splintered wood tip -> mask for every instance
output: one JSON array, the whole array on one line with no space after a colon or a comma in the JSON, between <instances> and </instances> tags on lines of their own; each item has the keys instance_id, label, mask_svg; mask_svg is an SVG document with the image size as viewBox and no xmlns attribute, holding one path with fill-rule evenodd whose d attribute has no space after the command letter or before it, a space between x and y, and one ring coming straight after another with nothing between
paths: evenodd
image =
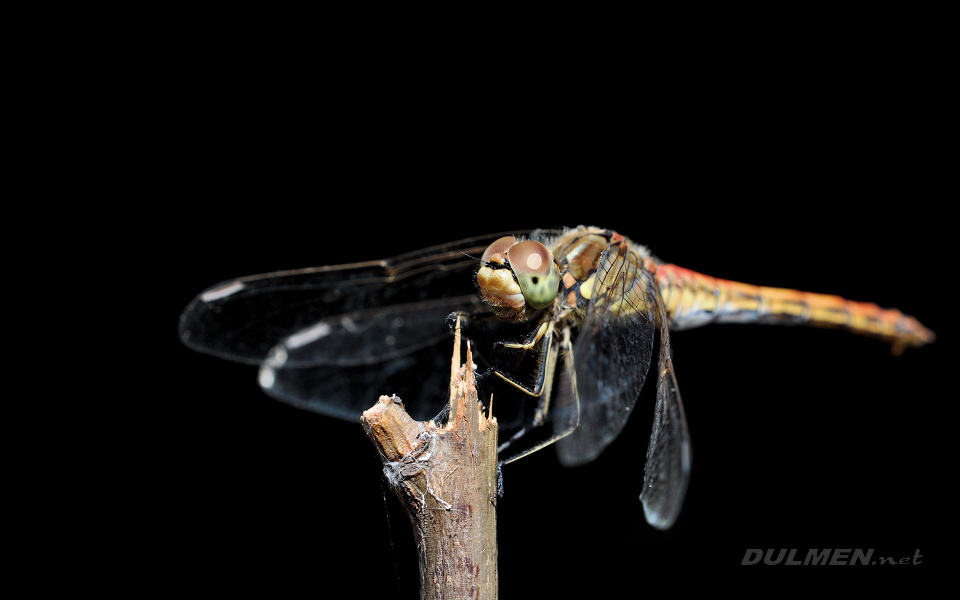
<instances>
[{"instance_id":1,"label":"splintered wood tip","mask_svg":"<svg viewBox=\"0 0 960 600\"><path fill-rule=\"evenodd\" d=\"M382 395L373 407L362 413L361 423L367 435L374 443L382 455L391 461L395 461L410 453L415 445L421 427L405 410L399 397Z\"/></svg>"}]
</instances>

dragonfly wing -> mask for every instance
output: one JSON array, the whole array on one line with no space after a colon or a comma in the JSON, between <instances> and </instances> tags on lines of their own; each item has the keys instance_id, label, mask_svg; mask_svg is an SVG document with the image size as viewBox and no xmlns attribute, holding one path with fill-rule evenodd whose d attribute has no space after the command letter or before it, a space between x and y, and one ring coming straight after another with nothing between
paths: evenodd
<instances>
[{"instance_id":1,"label":"dragonfly wing","mask_svg":"<svg viewBox=\"0 0 960 600\"><path fill-rule=\"evenodd\" d=\"M258 381L268 395L303 409L346 420L357 421L362 411L372 406L380 394L396 394L403 400L408 413L418 420L433 418L444 405L449 391L448 379L451 347L436 346L437 342L453 339L445 318L453 312L472 312L480 302L475 294L451 299L394 306L378 310L359 311L322 320L289 336L272 349L260 368Z\"/></svg>"},{"instance_id":2,"label":"dragonfly wing","mask_svg":"<svg viewBox=\"0 0 960 600\"><path fill-rule=\"evenodd\" d=\"M182 341L192 349L226 359L261 366L259 382L269 395L301 408L333 417L356 421L362 411L373 405L380 393L395 393L405 400L412 416L419 419L433 417L448 395L449 351L435 344L451 337L445 318L454 311L470 312L479 304L471 271L488 245L505 234L501 233L436 246L384 260L276 272L230 280L212 287L195 297L180 316L179 333ZM443 380L435 384L429 378L438 376Z\"/></svg>"},{"instance_id":3,"label":"dragonfly wing","mask_svg":"<svg viewBox=\"0 0 960 600\"><path fill-rule=\"evenodd\" d=\"M619 246L610 246L602 255L596 283L585 321L580 330L573 349L578 403L568 401L570 394L560 394L558 405L560 423L574 420L567 413L579 404L579 426L571 433L556 443L560 462L568 466L584 464L596 458L622 430L635 404L651 364L655 331L655 289L652 275L642 268L639 257L621 255Z\"/></svg>"},{"instance_id":4,"label":"dragonfly wing","mask_svg":"<svg viewBox=\"0 0 960 600\"><path fill-rule=\"evenodd\" d=\"M659 374L654 422L644 468L644 482L640 497L647 521L656 528L667 529L672 526L679 514L686 491L691 469L692 456L689 432L672 362L667 315L661 302L657 302L657 319L660 333Z\"/></svg>"},{"instance_id":5,"label":"dragonfly wing","mask_svg":"<svg viewBox=\"0 0 960 600\"><path fill-rule=\"evenodd\" d=\"M502 234L463 240L410 253L385 260L275 272L229 280L208 289L192 300L180 317L179 334L182 341L192 349L247 364L260 364L280 341L296 331L315 336L326 324L332 327L337 323L330 318L398 304L404 304L475 294L475 287L469 272L477 265L477 259L491 242ZM396 343L414 348L425 342L412 330ZM341 355L338 350L330 355L313 354L320 364L337 363Z\"/></svg>"}]
</instances>

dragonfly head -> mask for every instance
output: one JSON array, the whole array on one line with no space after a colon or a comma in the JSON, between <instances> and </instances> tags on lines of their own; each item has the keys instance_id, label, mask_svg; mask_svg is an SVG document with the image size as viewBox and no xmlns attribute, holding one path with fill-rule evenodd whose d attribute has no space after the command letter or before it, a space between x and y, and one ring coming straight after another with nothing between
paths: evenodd
<instances>
[{"instance_id":1,"label":"dragonfly head","mask_svg":"<svg viewBox=\"0 0 960 600\"><path fill-rule=\"evenodd\" d=\"M519 242L513 235L498 239L489 246L482 256L480 269L477 274L477 282L482 299L492 307L495 313L502 318L514 321L521 321L529 318L536 312L552 305L559 291L559 272L556 261L548 248L540 242L530 240Z\"/></svg>"}]
</instances>

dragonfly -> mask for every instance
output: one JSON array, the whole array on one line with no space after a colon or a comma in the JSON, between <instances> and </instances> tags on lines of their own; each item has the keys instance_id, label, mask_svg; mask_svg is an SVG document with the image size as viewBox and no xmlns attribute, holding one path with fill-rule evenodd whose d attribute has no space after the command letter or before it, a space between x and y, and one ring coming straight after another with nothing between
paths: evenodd
<instances>
[{"instance_id":1,"label":"dragonfly","mask_svg":"<svg viewBox=\"0 0 960 600\"><path fill-rule=\"evenodd\" d=\"M670 332L717 323L768 323L841 328L889 342L894 353L934 342L936 336L916 319L895 309L824 294L747 284L708 276L658 259L647 248L612 230L587 225L560 230L539 230L468 238L382 260L272 272L229 280L205 289L188 304L179 320L179 338L192 349L226 359L258 366L258 383L268 395L308 411L355 422L372 403L371 391L393 386L398 396L418 399L404 405L415 419L442 418L437 408L445 405L449 359L440 342L450 339L453 320L460 319L465 336L478 344L475 352L487 366L481 381L497 383L533 405L498 449L504 464L553 444L562 465L573 466L592 462L623 431L657 356L656 397L651 435L647 447L640 498L648 524L668 530L678 518L689 480L692 461L691 441L672 359Z\"/></svg>"}]
</instances>

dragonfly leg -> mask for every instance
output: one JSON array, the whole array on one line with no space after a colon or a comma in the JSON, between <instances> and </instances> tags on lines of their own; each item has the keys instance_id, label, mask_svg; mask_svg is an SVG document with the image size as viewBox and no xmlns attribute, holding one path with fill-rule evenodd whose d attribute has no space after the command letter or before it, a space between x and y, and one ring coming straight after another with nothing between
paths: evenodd
<instances>
[{"instance_id":1,"label":"dragonfly leg","mask_svg":"<svg viewBox=\"0 0 960 600\"><path fill-rule=\"evenodd\" d=\"M539 340L543 339L543 348L537 374L537 379L531 388L526 385L515 380L508 375L495 368L486 371L483 375L494 374L504 381L530 396L542 399L536 411L536 420L542 421L546 414L550 395L549 391L552 381L557 352L554 334L554 322L542 323L524 344L503 343L503 347L525 349L531 349Z\"/></svg>"},{"instance_id":2,"label":"dragonfly leg","mask_svg":"<svg viewBox=\"0 0 960 600\"><path fill-rule=\"evenodd\" d=\"M505 342L501 344L503 347L515 349L528 350L534 347L545 334L549 328L552 332L552 322L544 322L532 333L524 343L509 343Z\"/></svg>"},{"instance_id":3,"label":"dragonfly leg","mask_svg":"<svg viewBox=\"0 0 960 600\"><path fill-rule=\"evenodd\" d=\"M498 452L502 451L534 429L544 425L548 408L558 349L554 334L554 328L551 322L542 335L544 342L544 353L541 358L536 385L531 389L513 380L505 374L495 371L501 378L529 395L540 398L532 421L523 427L498 447Z\"/></svg>"},{"instance_id":4,"label":"dragonfly leg","mask_svg":"<svg viewBox=\"0 0 960 600\"><path fill-rule=\"evenodd\" d=\"M491 375L495 375L498 373L496 367L490 367L481 373L476 374L475 379L477 383L481 382L489 376Z\"/></svg>"},{"instance_id":5,"label":"dragonfly leg","mask_svg":"<svg viewBox=\"0 0 960 600\"><path fill-rule=\"evenodd\" d=\"M564 360L564 380L561 393L570 405L566 421L558 424L558 430L549 438L536 444L501 462L505 464L526 456L548 446L569 435L579 426L580 416L580 406L576 383L576 376L574 368L572 346L569 329L563 329L563 340L552 346L546 360L550 362L549 370L550 376L548 381L552 382L556 361L559 351L563 350ZM550 391L548 384L546 397L542 398L532 422L522 428L497 449L500 454L514 442L533 430L543 425L549 403Z\"/></svg>"},{"instance_id":6,"label":"dragonfly leg","mask_svg":"<svg viewBox=\"0 0 960 600\"><path fill-rule=\"evenodd\" d=\"M548 381L547 373L549 366L548 357L542 355L539 364L537 380L531 388L526 385L515 380L508 375L495 368L488 369L483 375L495 374L501 379L529 396L540 398L543 394L545 382ZM527 339L524 343L501 342L497 344L505 348L524 350L531 350L540 340L544 339L543 345L548 355L554 328L552 322L545 322L540 325ZM543 415L538 406L538 418L542 420Z\"/></svg>"},{"instance_id":7,"label":"dragonfly leg","mask_svg":"<svg viewBox=\"0 0 960 600\"><path fill-rule=\"evenodd\" d=\"M543 349L538 369L537 378L532 387L517 381L494 366L484 372L483 376L494 374L517 389L530 396L540 398L544 393L545 387L550 379L547 373L552 374L552 366L550 356L551 349L553 345L553 337L554 327L553 322L548 322L540 325L536 331L528 338L527 342L521 344L502 342L498 344L504 347L514 349L531 350L539 340L543 339Z\"/></svg>"}]
</instances>

